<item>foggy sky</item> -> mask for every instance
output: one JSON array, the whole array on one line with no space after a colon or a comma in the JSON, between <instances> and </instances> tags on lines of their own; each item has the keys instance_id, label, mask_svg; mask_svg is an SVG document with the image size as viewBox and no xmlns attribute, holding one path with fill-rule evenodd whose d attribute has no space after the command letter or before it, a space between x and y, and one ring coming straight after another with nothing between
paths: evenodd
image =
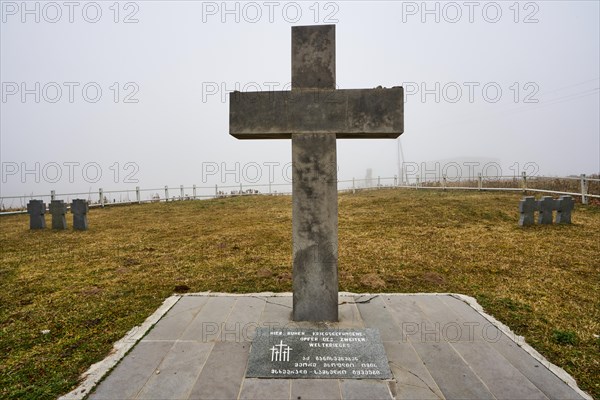
<instances>
[{"instance_id":1,"label":"foggy sky","mask_svg":"<svg viewBox=\"0 0 600 400\"><path fill-rule=\"evenodd\" d=\"M291 160L291 140L240 141L228 135L228 90L284 90L289 88L291 64L291 26L336 23L336 75L339 89L405 86L405 131L401 138L405 162L418 167L424 162L440 160L439 169L452 159L497 160L503 175L515 175L524 169L542 175L592 174L600 171L599 81L600 61L599 2L488 2L320 2L230 2L222 2L162 1L108 2L26 2L29 12L24 12L21 2L1 1L0 70L2 85L0 154L2 165L1 196L47 193L53 188L58 193L141 188L229 185L286 182L286 166ZM391 177L399 173L397 140L338 140L338 179L364 178L369 167L375 176Z\"/></svg>"}]
</instances>

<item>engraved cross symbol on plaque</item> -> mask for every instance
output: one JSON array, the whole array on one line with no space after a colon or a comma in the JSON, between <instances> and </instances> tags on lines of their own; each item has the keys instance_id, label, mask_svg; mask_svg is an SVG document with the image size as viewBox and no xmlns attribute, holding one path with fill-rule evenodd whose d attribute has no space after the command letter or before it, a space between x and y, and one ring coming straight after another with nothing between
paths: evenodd
<instances>
[{"instance_id":1,"label":"engraved cross symbol on plaque","mask_svg":"<svg viewBox=\"0 0 600 400\"><path fill-rule=\"evenodd\" d=\"M289 361L290 352L292 349L287 345L283 344L283 341L280 341L280 344L276 345L275 345L270 349L271 353L271 361Z\"/></svg>"},{"instance_id":2,"label":"engraved cross symbol on plaque","mask_svg":"<svg viewBox=\"0 0 600 400\"><path fill-rule=\"evenodd\" d=\"M292 91L230 93L230 134L239 139L292 139L292 195L293 201L292 220L293 258L293 321L338 321L338 275L337 270L338 224L336 138L397 138L403 131L403 87L341 90L336 89L335 72L335 25L292 27Z\"/></svg>"}]
</instances>

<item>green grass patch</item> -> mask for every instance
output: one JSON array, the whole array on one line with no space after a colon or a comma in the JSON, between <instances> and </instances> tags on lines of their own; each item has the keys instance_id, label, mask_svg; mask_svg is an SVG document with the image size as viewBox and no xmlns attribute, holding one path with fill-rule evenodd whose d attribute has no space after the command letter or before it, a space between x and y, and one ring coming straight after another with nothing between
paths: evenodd
<instances>
[{"instance_id":1,"label":"green grass patch","mask_svg":"<svg viewBox=\"0 0 600 400\"><path fill-rule=\"evenodd\" d=\"M565 345L576 345L578 342L578 338L576 333L571 331L567 331L555 330L553 332L553 337L554 341L558 344Z\"/></svg>"},{"instance_id":2,"label":"green grass patch","mask_svg":"<svg viewBox=\"0 0 600 400\"><path fill-rule=\"evenodd\" d=\"M27 215L0 217L0 398L54 398L75 388L81 373L108 354L114 342L153 312L168 296L176 292L222 291L227 292L291 291L291 197L282 196L254 196L210 200L146 204L91 210L89 216L90 231L29 231ZM340 290L356 292L456 292L476 297L486 310L521 335L543 355L572 374L582 388L600 400L600 295L600 207L576 205L572 225L519 227L517 223L520 194L397 190L379 190L339 196L339 262Z\"/></svg>"}]
</instances>

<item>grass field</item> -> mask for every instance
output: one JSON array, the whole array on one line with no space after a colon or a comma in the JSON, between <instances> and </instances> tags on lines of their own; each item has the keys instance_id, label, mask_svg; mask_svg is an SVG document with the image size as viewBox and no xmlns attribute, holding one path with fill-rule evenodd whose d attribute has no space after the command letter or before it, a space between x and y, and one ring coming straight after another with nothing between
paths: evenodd
<instances>
[{"instance_id":1,"label":"grass field","mask_svg":"<svg viewBox=\"0 0 600 400\"><path fill-rule=\"evenodd\" d=\"M291 197L250 196L210 200L146 204L91 210L89 216L90 231L29 231L27 215L0 217L0 398L53 398L70 390L77 384L79 375L93 363L105 357L115 341L148 316L174 291L219 291L228 292L291 291ZM339 258L340 290L356 292L457 292L475 297L486 310L521 335L548 359L573 374L581 388L600 398L600 207L576 205L571 226L517 226L519 194L396 190L377 190L339 196Z\"/></svg>"}]
</instances>

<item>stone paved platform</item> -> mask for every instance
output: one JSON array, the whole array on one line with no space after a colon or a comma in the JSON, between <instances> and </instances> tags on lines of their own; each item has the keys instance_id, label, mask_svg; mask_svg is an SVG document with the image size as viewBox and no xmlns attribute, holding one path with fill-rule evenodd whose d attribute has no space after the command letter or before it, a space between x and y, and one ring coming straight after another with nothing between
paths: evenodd
<instances>
[{"instance_id":1,"label":"stone paved platform","mask_svg":"<svg viewBox=\"0 0 600 400\"><path fill-rule=\"evenodd\" d=\"M590 399L588 395L579 390L570 376L545 360L518 337L514 337L507 328L482 312L473 299L458 295L400 295L390 294L368 295L340 294L340 322L328 324L298 323L290 322L292 299L291 294L222 295L199 294L176 297L158 313L161 314L174 304L93 391L89 399L391 399ZM378 328L380 333L394 378L390 380L282 379L256 379L244 378L252 337L257 326L301 327ZM82 398L107 367L117 361L113 359L94 366L90 372L90 379L64 398ZM144 334L143 329L135 333L140 337ZM159 314L147 326L159 319Z\"/></svg>"}]
</instances>

